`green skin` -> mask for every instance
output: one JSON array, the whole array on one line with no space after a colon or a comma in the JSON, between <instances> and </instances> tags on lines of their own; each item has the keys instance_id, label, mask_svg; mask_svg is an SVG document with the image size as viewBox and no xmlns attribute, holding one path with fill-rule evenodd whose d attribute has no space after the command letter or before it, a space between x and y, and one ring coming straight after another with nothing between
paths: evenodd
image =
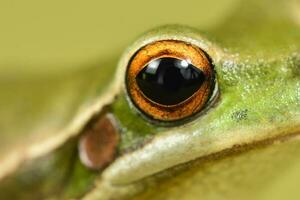
<instances>
[{"instance_id":1,"label":"green skin","mask_svg":"<svg viewBox=\"0 0 300 200\"><path fill-rule=\"evenodd\" d=\"M295 184L292 179L277 185L273 185L274 190L266 187L282 176L282 172L297 164L299 155L300 105L300 18L295 17L290 9L282 9L289 3L300 8L296 1L275 4L269 9L267 0L239 6L227 20L216 28L203 32L190 27L175 25L159 27L142 35L125 51L119 62L117 69L113 68L115 61L103 62L101 67L96 63L70 74L67 69L54 78L46 74L42 77L36 78L30 74L21 82L2 79L8 82L4 91L0 112L3 120L0 124L4 134L0 149L0 199L63 199L83 197L85 199L189 199L255 199L280 199L281 195L300 195L287 190ZM137 111L128 99L125 87L125 73L128 61L139 48L150 42L165 39L173 39L185 41L200 47L211 57L216 74L218 97L214 102L208 102L205 109L192 119L184 123L174 123L168 126L152 122ZM118 148L118 158L102 171L91 171L80 162L77 146L81 130L93 115L101 112L102 108L107 105L118 122L121 133L121 138ZM15 127L16 115L22 107L13 95L12 90L17 91L25 102L29 101L36 108L27 116L23 116L19 126ZM51 88L38 84L40 80L49 77L47 81L53 84ZM38 100L31 100L38 90ZM275 193L278 188L286 192ZM73 92L79 90L84 92L78 94ZM268 8L262 13L260 9ZM116 78L110 77L113 72Z\"/></svg>"}]
</instances>

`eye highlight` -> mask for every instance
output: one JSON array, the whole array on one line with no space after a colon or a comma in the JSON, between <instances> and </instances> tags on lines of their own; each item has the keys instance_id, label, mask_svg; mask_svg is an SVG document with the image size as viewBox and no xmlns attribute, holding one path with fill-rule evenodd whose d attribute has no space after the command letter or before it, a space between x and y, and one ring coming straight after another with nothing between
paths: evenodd
<instances>
[{"instance_id":1,"label":"eye highlight","mask_svg":"<svg viewBox=\"0 0 300 200\"><path fill-rule=\"evenodd\" d=\"M172 40L164 40L149 44L139 49L131 59L127 69L126 77L127 91L131 100L140 111L152 119L162 121L174 121L183 119L195 114L204 108L211 95L214 88L214 72L210 61L206 55L199 47L182 41Z\"/></svg>"}]
</instances>

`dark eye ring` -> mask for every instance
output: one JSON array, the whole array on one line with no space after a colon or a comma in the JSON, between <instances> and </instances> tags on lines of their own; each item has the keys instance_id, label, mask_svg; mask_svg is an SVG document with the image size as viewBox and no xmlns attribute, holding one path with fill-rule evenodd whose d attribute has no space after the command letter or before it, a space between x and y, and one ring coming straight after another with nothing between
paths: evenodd
<instances>
[{"instance_id":1,"label":"dark eye ring","mask_svg":"<svg viewBox=\"0 0 300 200\"><path fill-rule=\"evenodd\" d=\"M204 108L214 90L215 82L214 70L209 58L203 50L196 46L182 41L172 40L164 40L151 43L139 49L131 59L127 68L126 78L127 90L131 100L140 111L152 119L162 121L175 121L183 119L196 114Z\"/></svg>"}]
</instances>

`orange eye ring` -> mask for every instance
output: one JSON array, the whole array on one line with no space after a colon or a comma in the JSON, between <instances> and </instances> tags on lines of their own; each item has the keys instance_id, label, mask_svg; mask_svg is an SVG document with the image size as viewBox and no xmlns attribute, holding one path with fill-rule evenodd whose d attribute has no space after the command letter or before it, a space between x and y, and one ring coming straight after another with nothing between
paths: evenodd
<instances>
[{"instance_id":1,"label":"orange eye ring","mask_svg":"<svg viewBox=\"0 0 300 200\"><path fill-rule=\"evenodd\" d=\"M203 51L197 46L182 41L172 40L163 40L151 43L139 49L131 59L127 68L126 79L128 93L133 104L143 113L152 119L166 122L171 121L175 121L183 119L193 115L197 113L204 108L205 104L207 103L214 88L214 71L209 59ZM150 63L158 59L173 59L189 62L189 64L195 68L194 70L199 71L203 74L204 79L199 88L187 98L174 104L168 104L159 102L159 100L154 100L150 98L145 93L138 83L137 76L138 78L140 73L145 73L145 68L149 66ZM155 94L155 91L150 92ZM179 98L181 98L179 94Z\"/></svg>"}]
</instances>

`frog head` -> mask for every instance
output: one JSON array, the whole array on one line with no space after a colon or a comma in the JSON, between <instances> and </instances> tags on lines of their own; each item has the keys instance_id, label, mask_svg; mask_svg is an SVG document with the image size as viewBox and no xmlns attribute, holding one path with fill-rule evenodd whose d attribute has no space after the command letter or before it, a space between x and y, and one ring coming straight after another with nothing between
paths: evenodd
<instances>
[{"instance_id":1,"label":"frog head","mask_svg":"<svg viewBox=\"0 0 300 200\"><path fill-rule=\"evenodd\" d=\"M131 43L120 58L114 58L108 61L93 62L70 72L71 67L57 72L51 71L37 77L34 70L23 75L1 80L4 84L1 114L3 137L0 161L0 199L39 199L43 198L66 199L70 198L99 199L196 199L200 196L205 199L227 198L232 199L253 199L255 194L249 195L249 187L257 196L289 167L297 164L299 152L300 109L300 79L299 28L297 15L289 7L285 10L282 2L270 7L270 12L260 13L258 8L267 9L270 2L266 0L240 6L226 21L204 31L199 30L196 25L192 27L180 25L159 26L143 34ZM149 65L159 59L167 62L187 61L180 66L186 66L199 74L203 73L205 78L197 86L197 91L185 93L184 102L188 102L195 97L193 109L186 109L187 104L179 102L176 108L181 109L180 115L173 116L165 113L167 106L158 106L155 113L144 104L140 104L132 92L132 86L141 90L140 98L144 98L145 102L159 101L156 90L151 90L151 94L147 94L142 86L135 81ZM150 47L158 48L156 44L163 44L165 53L171 49L179 55L173 56L162 54L149 60L142 65L136 65L140 70L133 77L130 71L133 63L141 51ZM192 50L202 56L188 60L181 55L190 56ZM206 81L208 90L200 93ZM16 127L17 116L23 116ZM183 54L181 49L192 49L187 51ZM275 190L283 185L274 186ZM14 97L17 92L20 98Z\"/></svg>"}]
</instances>

